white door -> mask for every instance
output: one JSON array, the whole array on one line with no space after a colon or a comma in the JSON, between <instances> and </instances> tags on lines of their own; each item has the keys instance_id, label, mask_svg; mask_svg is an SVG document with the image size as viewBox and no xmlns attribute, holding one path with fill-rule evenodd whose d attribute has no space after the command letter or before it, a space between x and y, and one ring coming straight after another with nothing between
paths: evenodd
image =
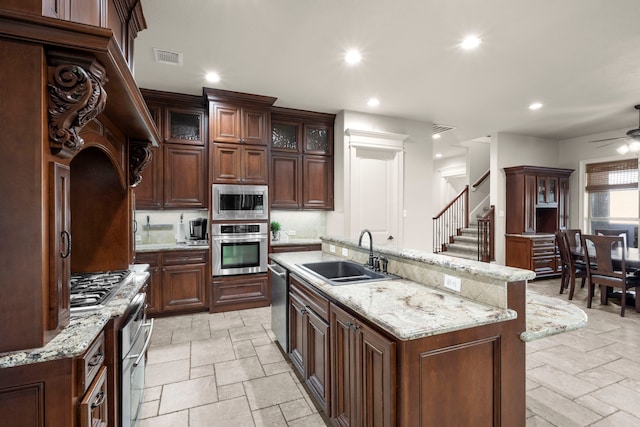
<instances>
[{"instance_id":1,"label":"white door","mask_svg":"<svg viewBox=\"0 0 640 427\"><path fill-rule=\"evenodd\" d=\"M363 229L368 229L372 233L374 246L402 246L402 221L403 199L402 171L403 161L402 141L391 144L380 144L380 140L373 142L355 138L351 134L350 148L351 152L350 195L350 228L352 237L357 237ZM363 242L363 246L368 246L368 236Z\"/></svg>"}]
</instances>

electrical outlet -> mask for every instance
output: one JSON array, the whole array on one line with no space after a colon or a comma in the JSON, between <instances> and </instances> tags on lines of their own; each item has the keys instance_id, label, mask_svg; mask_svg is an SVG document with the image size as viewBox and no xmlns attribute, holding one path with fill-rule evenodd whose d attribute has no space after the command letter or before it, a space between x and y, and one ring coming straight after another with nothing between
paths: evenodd
<instances>
[{"instance_id":1,"label":"electrical outlet","mask_svg":"<svg viewBox=\"0 0 640 427\"><path fill-rule=\"evenodd\" d=\"M461 279L459 278L448 275L445 274L444 281L444 286L445 288L459 292L461 291Z\"/></svg>"},{"instance_id":2,"label":"electrical outlet","mask_svg":"<svg viewBox=\"0 0 640 427\"><path fill-rule=\"evenodd\" d=\"M288 233L289 236L295 236L296 234L296 230L289 230Z\"/></svg>"},{"instance_id":3,"label":"electrical outlet","mask_svg":"<svg viewBox=\"0 0 640 427\"><path fill-rule=\"evenodd\" d=\"M329 245L329 250L331 253L335 253L336 251L336 247L333 245Z\"/></svg>"},{"instance_id":4,"label":"electrical outlet","mask_svg":"<svg viewBox=\"0 0 640 427\"><path fill-rule=\"evenodd\" d=\"M346 248L342 248L342 252L341 250L342 256L346 256L344 257L348 256L348 249Z\"/></svg>"}]
</instances>

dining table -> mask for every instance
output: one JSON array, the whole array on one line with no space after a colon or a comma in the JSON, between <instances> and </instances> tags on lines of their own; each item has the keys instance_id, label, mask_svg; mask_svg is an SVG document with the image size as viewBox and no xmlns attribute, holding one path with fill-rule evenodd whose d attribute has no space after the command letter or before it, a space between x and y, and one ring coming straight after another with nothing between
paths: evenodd
<instances>
[{"instance_id":1,"label":"dining table","mask_svg":"<svg viewBox=\"0 0 640 427\"><path fill-rule=\"evenodd\" d=\"M624 253L625 265L628 272L634 270L640 271L640 248L617 247L611 250L611 257L615 267L616 262L621 262ZM571 249L572 256L577 260L584 260L584 252L582 247L580 246ZM626 301L628 306L635 306L636 293L632 291L628 291ZM616 299L620 298L621 292L619 291L608 292L608 296ZM589 256L591 260L595 260L595 249L592 247L588 247ZM606 303L605 295L601 293L601 303Z\"/></svg>"}]
</instances>

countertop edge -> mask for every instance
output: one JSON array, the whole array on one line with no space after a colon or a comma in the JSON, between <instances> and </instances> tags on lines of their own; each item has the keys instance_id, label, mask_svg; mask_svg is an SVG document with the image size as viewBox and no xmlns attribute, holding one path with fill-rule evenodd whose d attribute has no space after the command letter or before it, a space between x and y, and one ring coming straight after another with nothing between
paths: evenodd
<instances>
[{"instance_id":1,"label":"countertop edge","mask_svg":"<svg viewBox=\"0 0 640 427\"><path fill-rule=\"evenodd\" d=\"M111 319L123 315L132 299L142 287L149 276L149 272L134 268L134 274L131 280L121 287L104 309L92 312L71 313L70 323L48 343L43 347L0 354L0 369L9 368L56 360L76 357L84 353L97 336Z\"/></svg>"},{"instance_id":2,"label":"countertop edge","mask_svg":"<svg viewBox=\"0 0 640 427\"><path fill-rule=\"evenodd\" d=\"M526 329L520 336L521 340L525 342L529 342L566 332L579 329L587 325L588 321L588 316L584 311L568 301L544 295L531 291L527 291Z\"/></svg>"}]
</instances>

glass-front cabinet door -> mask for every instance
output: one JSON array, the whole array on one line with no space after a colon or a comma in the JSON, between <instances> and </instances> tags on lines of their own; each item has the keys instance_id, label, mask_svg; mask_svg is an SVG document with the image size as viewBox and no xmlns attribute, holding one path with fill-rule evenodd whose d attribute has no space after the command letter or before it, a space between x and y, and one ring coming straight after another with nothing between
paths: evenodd
<instances>
[{"instance_id":1,"label":"glass-front cabinet door","mask_svg":"<svg viewBox=\"0 0 640 427\"><path fill-rule=\"evenodd\" d=\"M299 134L301 126L297 123L293 122L276 121L272 121L272 131L271 146L273 150L284 151L299 152L299 147L300 136Z\"/></svg>"},{"instance_id":2,"label":"glass-front cabinet door","mask_svg":"<svg viewBox=\"0 0 640 427\"><path fill-rule=\"evenodd\" d=\"M558 179L554 177L537 177L537 205L557 205L558 201Z\"/></svg>"},{"instance_id":3,"label":"glass-front cabinet door","mask_svg":"<svg viewBox=\"0 0 640 427\"><path fill-rule=\"evenodd\" d=\"M175 143L195 145L204 145L204 112L196 109L174 109L166 108L165 138L164 142L171 143Z\"/></svg>"},{"instance_id":4,"label":"glass-front cabinet door","mask_svg":"<svg viewBox=\"0 0 640 427\"><path fill-rule=\"evenodd\" d=\"M321 125L304 124L304 153L307 154L332 155L332 139L332 127Z\"/></svg>"}]
</instances>

